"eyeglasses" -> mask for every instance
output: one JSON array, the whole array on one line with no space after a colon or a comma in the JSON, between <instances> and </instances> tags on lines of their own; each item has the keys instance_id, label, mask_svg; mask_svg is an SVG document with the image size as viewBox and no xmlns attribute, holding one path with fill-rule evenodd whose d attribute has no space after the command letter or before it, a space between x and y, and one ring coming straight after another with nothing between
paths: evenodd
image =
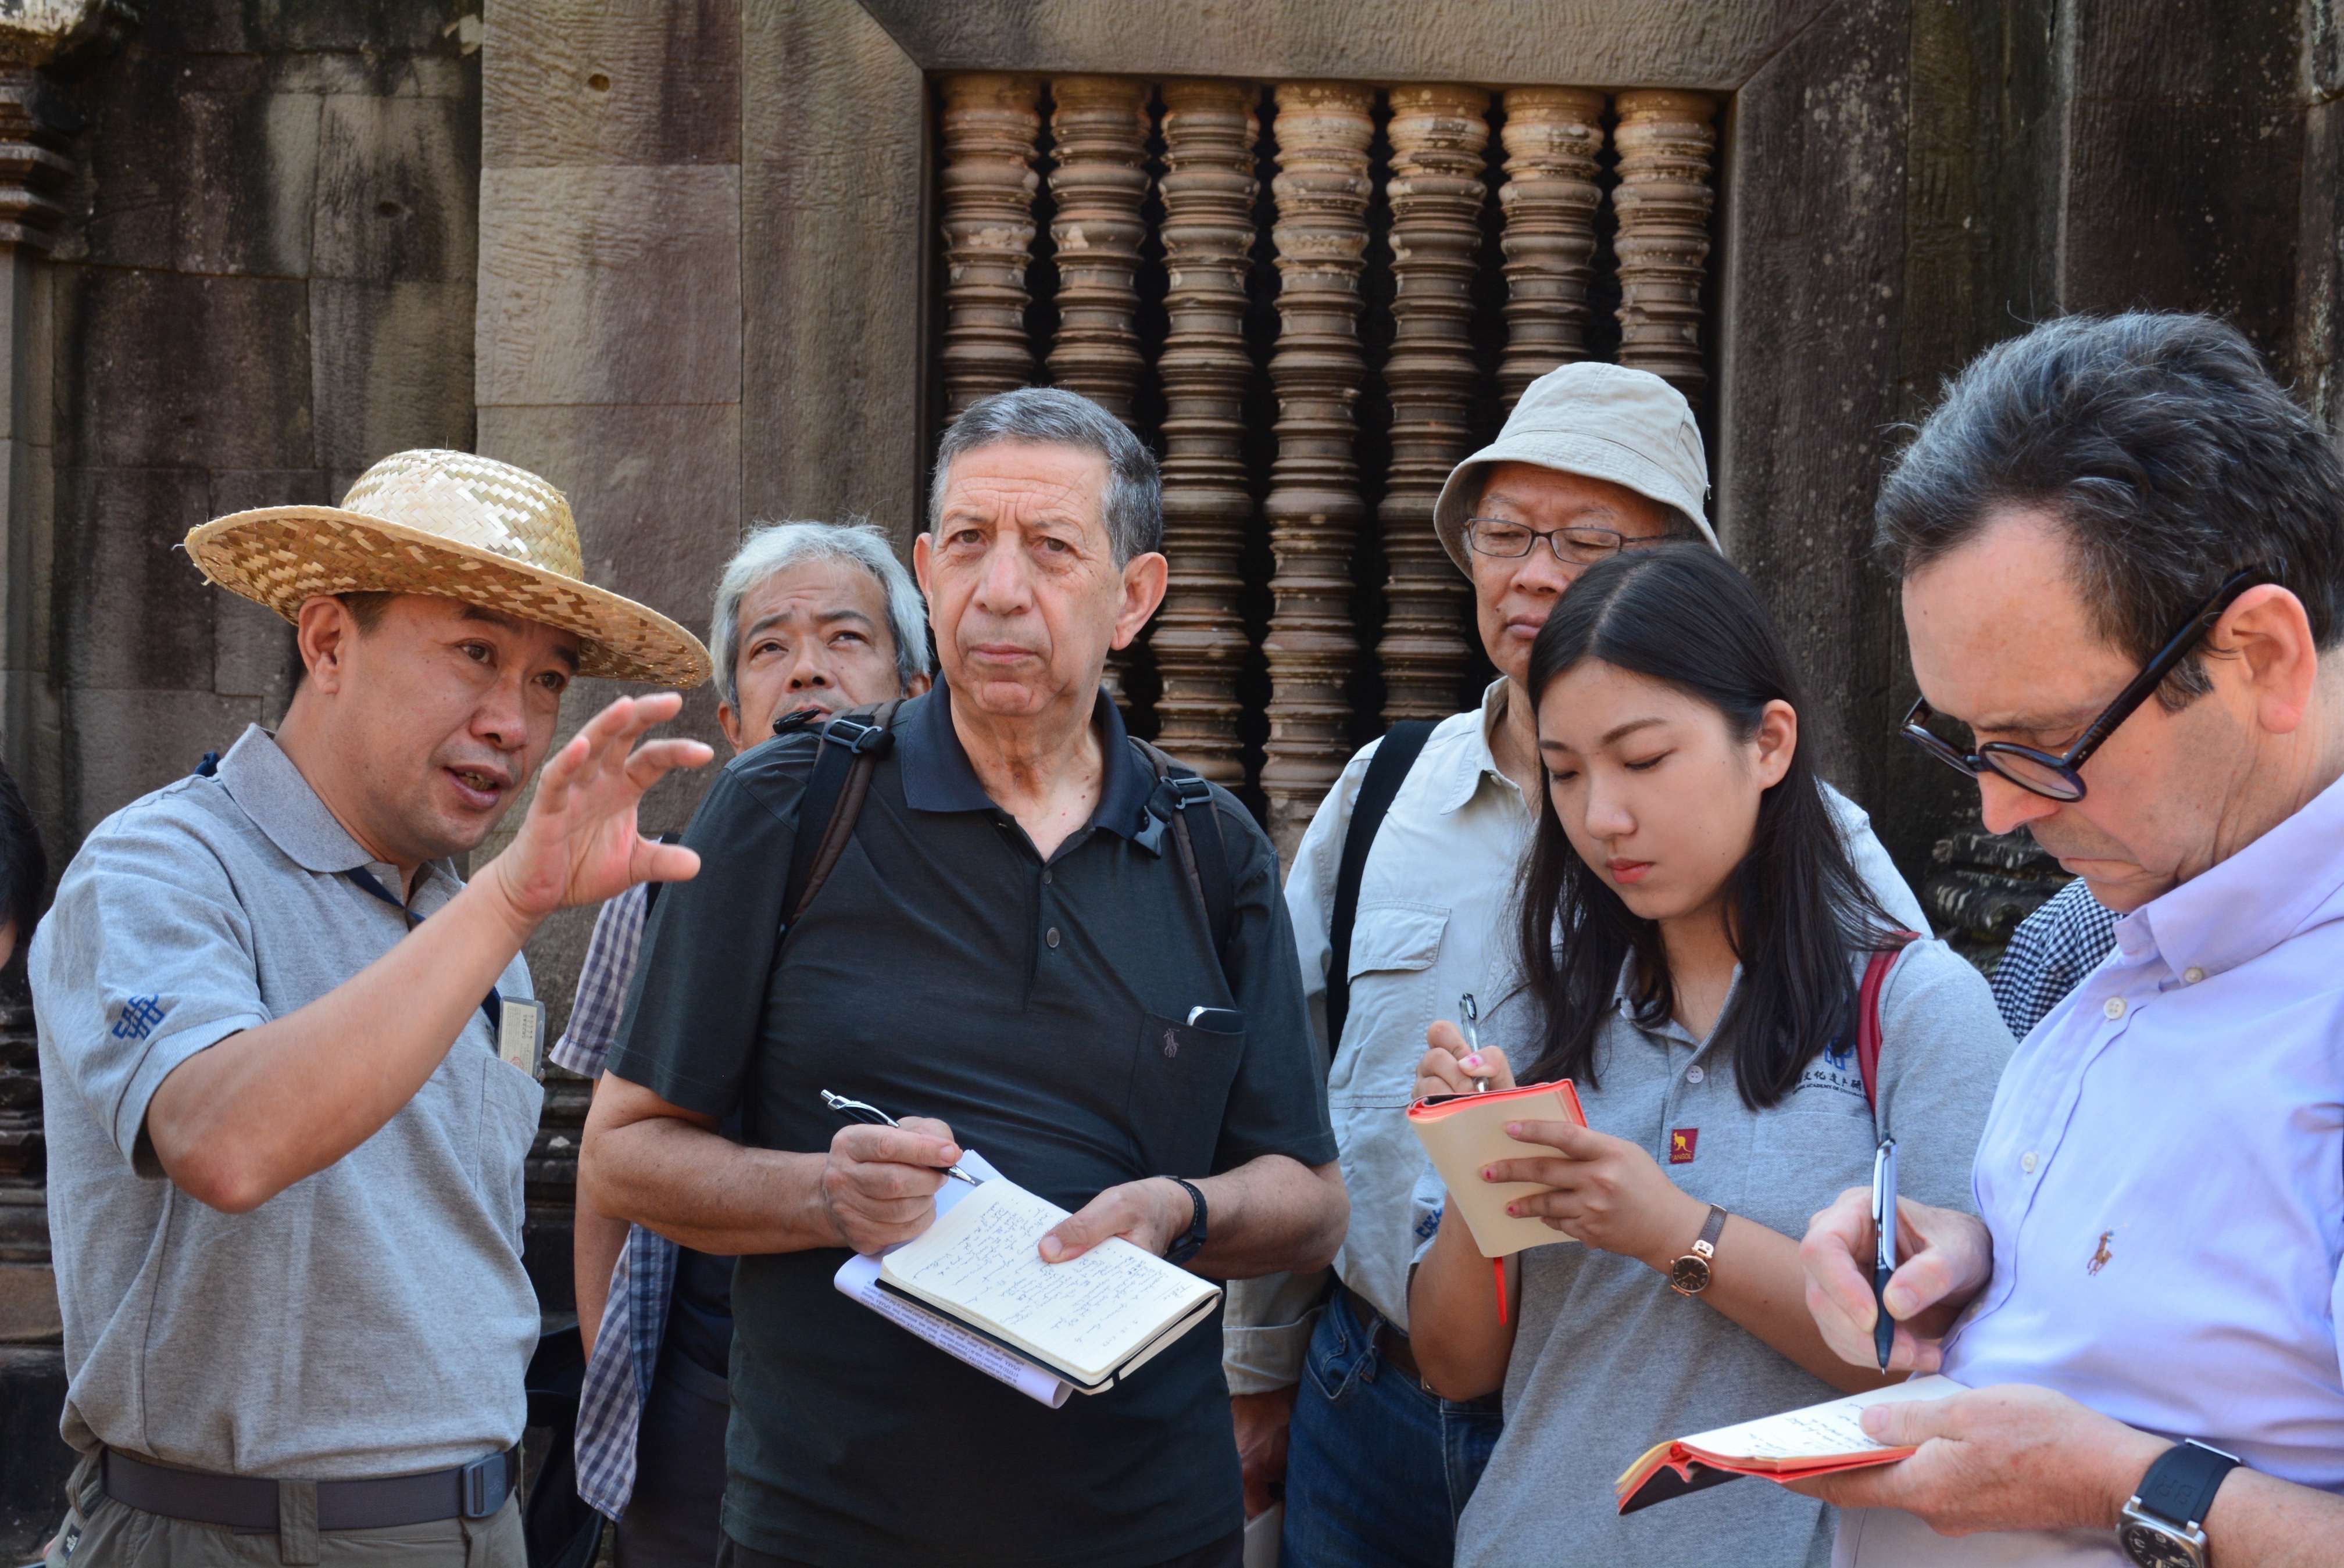
<instances>
[{"instance_id":1,"label":"eyeglasses","mask_svg":"<svg viewBox=\"0 0 2344 1568\"><path fill-rule=\"evenodd\" d=\"M1571 565L1591 565L1624 549L1665 542L1660 539L1631 538L1613 530L1595 528L1571 528L1555 530L1537 530L1507 519L1469 518L1464 534L1469 548L1476 553L1496 558L1519 558L1530 554L1536 543L1543 540L1559 561Z\"/></svg>"},{"instance_id":2,"label":"eyeglasses","mask_svg":"<svg viewBox=\"0 0 2344 1568\"><path fill-rule=\"evenodd\" d=\"M2278 580L2273 571L2251 567L2231 575L2183 624L2133 679L2086 728L2064 754L2055 754L2007 741L1989 741L1967 753L1926 729L1925 723L1935 715L1925 699L1917 700L1900 726L1903 735L1930 755L1971 778L1987 770L2035 794L2064 803L2083 799L2087 789L2079 769L2183 660L2230 606L2248 588Z\"/></svg>"}]
</instances>

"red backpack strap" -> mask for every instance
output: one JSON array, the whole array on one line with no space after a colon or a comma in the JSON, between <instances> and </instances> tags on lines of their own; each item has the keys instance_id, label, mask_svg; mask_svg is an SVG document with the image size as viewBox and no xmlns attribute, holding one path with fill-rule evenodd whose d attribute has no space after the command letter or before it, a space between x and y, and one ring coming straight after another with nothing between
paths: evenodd
<instances>
[{"instance_id":1,"label":"red backpack strap","mask_svg":"<svg viewBox=\"0 0 2344 1568\"><path fill-rule=\"evenodd\" d=\"M1919 939L1916 932L1901 930L1892 933L1890 944L1872 952L1861 984L1856 1049L1857 1064L1869 1107L1877 1120L1877 1070L1882 1044L1880 1002L1886 978L1907 943Z\"/></svg>"}]
</instances>

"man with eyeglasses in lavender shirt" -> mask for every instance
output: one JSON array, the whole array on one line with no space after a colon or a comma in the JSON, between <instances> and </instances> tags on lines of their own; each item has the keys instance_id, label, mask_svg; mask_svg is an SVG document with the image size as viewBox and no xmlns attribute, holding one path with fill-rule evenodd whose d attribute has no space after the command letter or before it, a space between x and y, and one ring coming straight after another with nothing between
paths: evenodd
<instances>
[{"instance_id":1,"label":"man with eyeglasses in lavender shirt","mask_svg":"<svg viewBox=\"0 0 2344 1568\"><path fill-rule=\"evenodd\" d=\"M2205 317L2138 314L2056 321L1987 353L1961 376L1890 475L1877 508L1878 538L1898 569L1920 702L1905 722L1909 739L1976 779L1989 830L2026 829L2119 916L2116 951L2041 1020L2008 1064L1975 1161L1977 1217L1901 1204L1904 1260L1886 1286L1894 1371L1941 1371L1972 1392L1867 1411L1865 1431L1912 1457L1799 1486L1844 1508L1836 1563L2280 1568L2344 1561L2344 1390L2338 1354L2344 1275L2344 479L2333 438L2286 395L2236 330ZM1803 1248L1811 1310L1838 1354L1869 1366L1874 1355L1868 1193L1854 1191L1815 1218Z\"/></svg>"}]
</instances>

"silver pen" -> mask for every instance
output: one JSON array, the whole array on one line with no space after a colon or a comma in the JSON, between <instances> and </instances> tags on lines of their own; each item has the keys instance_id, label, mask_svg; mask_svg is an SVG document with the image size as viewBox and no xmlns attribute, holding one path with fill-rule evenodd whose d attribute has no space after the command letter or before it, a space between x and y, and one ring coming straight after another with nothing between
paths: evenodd
<instances>
[{"instance_id":1,"label":"silver pen","mask_svg":"<svg viewBox=\"0 0 2344 1568\"><path fill-rule=\"evenodd\" d=\"M820 1093L824 1103L831 1110L853 1121L892 1127L901 1126L895 1119L868 1103L835 1094L823 1089ZM945 1170L945 1176L957 1179L972 1186L980 1185L982 1179L967 1173L955 1165Z\"/></svg>"},{"instance_id":2,"label":"silver pen","mask_svg":"<svg viewBox=\"0 0 2344 1568\"><path fill-rule=\"evenodd\" d=\"M1478 1054L1480 1050L1478 1032L1478 1004L1474 994L1469 991L1460 996L1459 1003L1462 1031L1470 1054ZM1474 1092L1479 1093L1487 1091L1489 1081L1487 1077L1476 1077Z\"/></svg>"}]
</instances>

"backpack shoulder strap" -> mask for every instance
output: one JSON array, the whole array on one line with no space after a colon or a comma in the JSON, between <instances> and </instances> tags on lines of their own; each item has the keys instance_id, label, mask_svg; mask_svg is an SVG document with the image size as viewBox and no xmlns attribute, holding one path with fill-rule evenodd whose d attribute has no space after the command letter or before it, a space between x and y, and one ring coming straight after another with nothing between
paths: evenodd
<instances>
[{"instance_id":1,"label":"backpack shoulder strap","mask_svg":"<svg viewBox=\"0 0 2344 1568\"><path fill-rule=\"evenodd\" d=\"M1399 789L1439 721L1410 719L1391 725L1369 762L1347 827L1339 863L1329 929L1331 954L1326 990L1326 1014L1329 1060L1339 1049L1349 1005L1348 965L1364 869L1372 844Z\"/></svg>"},{"instance_id":2,"label":"backpack shoulder strap","mask_svg":"<svg viewBox=\"0 0 2344 1568\"><path fill-rule=\"evenodd\" d=\"M1217 957L1226 972L1226 948L1232 933L1233 897L1228 869L1226 843L1211 799L1209 783L1152 743L1132 736L1131 741L1149 765L1159 786L1148 803L1151 813L1167 820L1185 876L1206 914ZM1204 840L1201 850L1196 839L1200 834Z\"/></svg>"},{"instance_id":3,"label":"backpack shoulder strap","mask_svg":"<svg viewBox=\"0 0 2344 1568\"><path fill-rule=\"evenodd\" d=\"M1893 933L1890 944L1874 950L1869 958L1860 989L1856 1048L1857 1065L1869 1106L1877 1122L1877 1075L1883 1036L1880 1014L1881 999L1886 979L1907 944L1918 938L1918 932L1900 930Z\"/></svg>"},{"instance_id":4,"label":"backpack shoulder strap","mask_svg":"<svg viewBox=\"0 0 2344 1568\"><path fill-rule=\"evenodd\" d=\"M783 901L785 930L794 927L825 882L851 839L879 759L892 747L891 723L902 702L898 699L834 716L823 727L813 769L799 813Z\"/></svg>"}]
</instances>

